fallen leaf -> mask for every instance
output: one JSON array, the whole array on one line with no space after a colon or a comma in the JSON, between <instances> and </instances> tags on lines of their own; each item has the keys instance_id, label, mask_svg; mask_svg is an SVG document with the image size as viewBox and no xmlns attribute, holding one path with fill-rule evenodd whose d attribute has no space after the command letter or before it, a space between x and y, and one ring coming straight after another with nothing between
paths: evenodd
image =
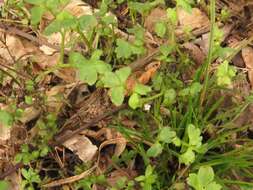
<instances>
[{"instance_id":1,"label":"fallen leaf","mask_svg":"<svg viewBox=\"0 0 253 190\"><path fill-rule=\"evenodd\" d=\"M12 57L16 60L27 54L29 52L24 46L22 42L18 37L12 35L8 35L8 33L5 38L6 45L5 47L4 43L0 42L0 56L4 58L6 60L10 62L14 61L13 60ZM4 34L1 34L1 38L4 38L3 35ZM8 48L8 49L6 48L7 46Z\"/></svg>"},{"instance_id":2,"label":"fallen leaf","mask_svg":"<svg viewBox=\"0 0 253 190\"><path fill-rule=\"evenodd\" d=\"M20 174L16 172L13 172L13 173L5 178L5 180L6 180L8 181L10 185L10 189L13 190L18 190L22 189L21 185L22 179Z\"/></svg>"},{"instance_id":3,"label":"fallen leaf","mask_svg":"<svg viewBox=\"0 0 253 190\"><path fill-rule=\"evenodd\" d=\"M22 115L22 117L18 120L20 121L24 124L25 124L38 117L40 113L41 110L39 109L34 108L36 107L28 107L27 109L26 107Z\"/></svg>"},{"instance_id":4,"label":"fallen leaf","mask_svg":"<svg viewBox=\"0 0 253 190\"><path fill-rule=\"evenodd\" d=\"M183 29L186 27L191 27L190 29L192 30L200 28L204 26L209 25L209 19L201 10L197 8L193 8L191 13L188 12L181 8L179 8L177 13L178 15L179 27Z\"/></svg>"},{"instance_id":5,"label":"fallen leaf","mask_svg":"<svg viewBox=\"0 0 253 190\"><path fill-rule=\"evenodd\" d=\"M144 26L148 29L149 32L154 32L155 24L160 21L163 21L167 19L167 15L166 10L163 9L158 7L159 8L156 8L152 9L152 10L145 20Z\"/></svg>"},{"instance_id":6,"label":"fallen leaf","mask_svg":"<svg viewBox=\"0 0 253 190\"><path fill-rule=\"evenodd\" d=\"M182 47L184 47L187 51L192 59L194 60L198 67L199 66L204 62L206 56L205 55L201 49L195 44L191 42L186 42L188 43L184 43Z\"/></svg>"},{"instance_id":7,"label":"fallen leaf","mask_svg":"<svg viewBox=\"0 0 253 190\"><path fill-rule=\"evenodd\" d=\"M251 86L252 88L253 86L253 48L252 48L248 46L248 47L243 48L242 51L242 56L245 63L246 67L248 70L248 75Z\"/></svg>"},{"instance_id":8,"label":"fallen leaf","mask_svg":"<svg viewBox=\"0 0 253 190\"><path fill-rule=\"evenodd\" d=\"M95 155L97 151L97 146L93 145L90 140L86 137L82 135L77 135L68 140L63 143L64 146L69 149L79 157L82 161L86 163L87 162L91 161Z\"/></svg>"}]
</instances>

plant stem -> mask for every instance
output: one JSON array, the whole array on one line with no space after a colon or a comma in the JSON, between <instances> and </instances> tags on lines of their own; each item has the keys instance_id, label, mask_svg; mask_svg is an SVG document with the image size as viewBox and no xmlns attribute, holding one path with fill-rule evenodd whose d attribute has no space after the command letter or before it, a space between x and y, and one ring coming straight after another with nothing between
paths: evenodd
<instances>
[{"instance_id":1,"label":"plant stem","mask_svg":"<svg viewBox=\"0 0 253 190\"><path fill-rule=\"evenodd\" d=\"M211 25L210 30L209 43L209 47L207 60L204 66L203 73L204 71L204 76L206 76L205 81L204 79L204 84L202 93L200 98L200 104L202 105L204 101L206 95L207 87L209 79L209 68L212 62L212 57L213 59L212 53L213 55L214 40L214 36L215 18L215 0L210 0L210 9Z\"/></svg>"}]
</instances>

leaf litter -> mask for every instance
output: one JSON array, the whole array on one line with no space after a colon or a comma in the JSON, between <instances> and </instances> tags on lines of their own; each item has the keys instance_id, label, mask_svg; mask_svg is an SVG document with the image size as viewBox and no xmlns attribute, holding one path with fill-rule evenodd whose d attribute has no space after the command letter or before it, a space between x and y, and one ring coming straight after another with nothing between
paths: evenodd
<instances>
[{"instance_id":1,"label":"leaf litter","mask_svg":"<svg viewBox=\"0 0 253 190\"><path fill-rule=\"evenodd\" d=\"M77 77L77 70L74 68L61 68L46 74L38 87L38 92L44 93L47 98L44 105L37 105L27 106L23 101L19 101L19 107L24 108L24 113L17 121L21 125L25 125L27 130L34 133L33 128L45 111L55 113L58 117L61 128L59 134L64 136L71 132L68 130L75 130L99 116L116 107L111 102L108 96L107 90L98 88L87 90L79 95L79 101L75 102L77 93L81 87L80 82ZM63 145L67 152L67 157L76 156L78 157L73 159L82 164L93 163L93 165L79 174L71 175L64 173L63 178L55 181L53 181L61 176L52 176L51 182L43 185L43 187L48 188L74 183L95 173L111 170L108 174L108 183L113 187L121 177L126 177L130 180L139 175L138 167L127 169L123 166L118 166L108 157L120 157L133 146L131 141L120 132L108 127L113 122L115 122L115 118L111 116L82 131L63 142L59 146ZM5 31L1 31L0 57L6 62L7 66L14 67L14 63L21 61L24 68L33 69L26 74L45 72L48 69L53 69L57 64L60 58L60 54L57 48L47 47L47 43L60 47L62 39L60 33L54 33L48 36L44 36L41 32L45 28L47 24L53 20L53 16L45 14L41 23L42 30L37 33L39 39L46 39L46 44L41 43L39 46L32 41L25 39L18 35L9 34L5 35ZM189 31L198 35L192 36L192 41L187 41L181 44L180 48L196 63L197 67L202 65L205 61L209 49L208 42L210 34L209 31L210 21L208 15L200 8L192 8L191 13L181 8L177 9L178 21L175 31L178 38L185 35L185 31ZM133 70L132 74L126 80L127 91L124 93L128 96L133 92L136 84L148 84L156 77L160 70L164 68L163 62L152 57L149 59L145 60L143 66L140 57L136 60L141 67ZM167 13L164 7L156 7L151 10L147 16L144 23L145 30L144 41L149 53L157 50L165 42L156 35L155 26L157 22L163 22L167 17ZM11 131L16 128L4 127L2 122L0 128L0 157L3 153L8 159L4 158L3 162L8 161L9 157L14 157L13 152L9 152L4 146L14 146L15 143L10 143L11 137ZM245 46L238 52L240 53L248 76L245 86L249 83L252 88L253 82L253 50L251 46ZM240 30L234 24L228 23L220 23L220 27L224 32L222 43L230 48L236 46L228 40L235 36L240 39L236 44L237 47L244 37L240 35ZM98 10L92 8L90 5L78 0L73 0L63 9L69 11L75 16L80 17L84 15L92 15ZM136 40L136 35L129 33L118 28L115 28L115 33L127 42L131 43ZM130 130L134 130L138 129L139 125L134 118L128 117L124 119L118 118L121 123L127 123L126 127ZM223 1L218 1L226 4L232 10L231 14L235 17L242 11L238 3ZM70 42L77 37L73 32L66 35L66 43ZM9 77L8 82L1 86L1 93L5 94L4 86L9 86L15 78ZM19 180L13 180L13 178L20 179L21 175L18 173L14 173L10 176L12 185ZM19 149L27 139L23 138L12 150ZM75 49L87 52L87 47L80 46ZM132 134L135 139L145 140L138 136L140 134ZM252 115L252 109L248 112L243 114ZM74 166L68 163L67 170ZM167 115L175 114L166 110ZM5 71L9 68L0 65ZM133 165L138 164L132 159ZM153 145L148 140L147 145ZM65 48L66 52L72 48ZM0 171L7 171L4 167ZM237 90L236 84L233 90ZM46 161L42 159L41 164ZM18 95L18 91L13 93ZM23 79L18 79L22 82Z\"/></svg>"}]
</instances>

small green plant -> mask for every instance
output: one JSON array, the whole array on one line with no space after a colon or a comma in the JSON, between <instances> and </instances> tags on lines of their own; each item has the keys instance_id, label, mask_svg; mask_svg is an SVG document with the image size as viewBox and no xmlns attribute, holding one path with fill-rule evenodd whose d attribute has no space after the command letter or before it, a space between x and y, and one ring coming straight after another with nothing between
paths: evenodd
<instances>
[{"instance_id":1,"label":"small green plant","mask_svg":"<svg viewBox=\"0 0 253 190\"><path fill-rule=\"evenodd\" d=\"M138 177L134 179L138 182L139 182L143 190L151 190L154 188L152 188L154 184L155 184L157 179L157 175L155 173L154 175L154 170L151 165L148 165L146 168L145 175L138 176Z\"/></svg>"},{"instance_id":2,"label":"small green plant","mask_svg":"<svg viewBox=\"0 0 253 190\"><path fill-rule=\"evenodd\" d=\"M130 180L129 180L125 177L120 177L117 181L114 187L113 187L109 190L133 190L134 188L134 181Z\"/></svg>"},{"instance_id":3,"label":"small green plant","mask_svg":"<svg viewBox=\"0 0 253 190\"><path fill-rule=\"evenodd\" d=\"M91 190L93 189L92 186L94 184L104 185L107 186L107 182L105 177L104 175L100 175L98 176L90 176L85 179L80 180L77 184L76 186L77 190L79 188L88 189L86 190Z\"/></svg>"},{"instance_id":4,"label":"small green plant","mask_svg":"<svg viewBox=\"0 0 253 190\"><path fill-rule=\"evenodd\" d=\"M216 74L217 78L217 84L220 86L231 86L233 77L237 76L236 75L236 69L232 66L229 65L228 61L225 61L218 66Z\"/></svg>"},{"instance_id":5,"label":"small green plant","mask_svg":"<svg viewBox=\"0 0 253 190\"><path fill-rule=\"evenodd\" d=\"M142 106L144 102L141 100L141 96L147 95L150 91L151 93L151 88L148 86L147 86L137 83L134 88L133 90L133 94L130 97L128 102L130 107L134 109L135 109Z\"/></svg>"},{"instance_id":6,"label":"small green plant","mask_svg":"<svg viewBox=\"0 0 253 190\"><path fill-rule=\"evenodd\" d=\"M188 136L188 144L186 145L187 147L183 154L180 155L179 160L180 162L185 164L188 165L194 162L195 160L195 152L193 151L200 152L201 152L203 147L202 146L202 141L201 130L195 127L195 126L191 124L189 125L188 126L186 132ZM184 147L183 148L184 150Z\"/></svg>"},{"instance_id":7,"label":"small green plant","mask_svg":"<svg viewBox=\"0 0 253 190\"><path fill-rule=\"evenodd\" d=\"M187 178L187 182L190 186L196 190L219 190L223 187L221 185L217 184L214 180L215 175L213 170L212 167L208 166L202 166L201 168L200 166L198 173L193 173L189 174L189 177Z\"/></svg>"},{"instance_id":8,"label":"small green plant","mask_svg":"<svg viewBox=\"0 0 253 190\"><path fill-rule=\"evenodd\" d=\"M24 180L22 180L21 187L22 185L22 189L33 190L35 190L34 184L40 184L41 182L41 180L37 172L31 168L27 169L29 170L23 169L22 168L21 173L24 178Z\"/></svg>"},{"instance_id":9,"label":"small green plant","mask_svg":"<svg viewBox=\"0 0 253 190\"><path fill-rule=\"evenodd\" d=\"M131 71L130 67L124 67L120 69L115 71L116 72L106 72L103 77L102 80L103 83L105 88L110 88L109 93L110 97L112 101L115 105L120 105L122 104L124 100L124 96L126 92L125 88L126 82L127 79L131 72Z\"/></svg>"}]
</instances>

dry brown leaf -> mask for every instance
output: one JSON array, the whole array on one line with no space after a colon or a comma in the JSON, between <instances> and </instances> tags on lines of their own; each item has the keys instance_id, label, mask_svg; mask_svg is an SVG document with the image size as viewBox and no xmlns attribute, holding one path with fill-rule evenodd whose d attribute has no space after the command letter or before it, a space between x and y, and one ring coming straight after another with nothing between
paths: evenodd
<instances>
[{"instance_id":1,"label":"dry brown leaf","mask_svg":"<svg viewBox=\"0 0 253 190\"><path fill-rule=\"evenodd\" d=\"M9 138L10 140L11 134L11 128L9 127L3 126L1 123L0 126L0 145L2 141L3 142L4 142L8 140Z\"/></svg>"},{"instance_id":2,"label":"dry brown leaf","mask_svg":"<svg viewBox=\"0 0 253 190\"><path fill-rule=\"evenodd\" d=\"M191 57L195 62L198 66L199 66L203 63L205 59L205 55L197 45L191 42L186 42L188 43L184 43L183 46L188 52Z\"/></svg>"},{"instance_id":3,"label":"dry brown leaf","mask_svg":"<svg viewBox=\"0 0 253 190\"><path fill-rule=\"evenodd\" d=\"M77 84L75 83L70 83L72 84L64 85L60 85L52 87L52 88L47 91L46 92L47 101L46 103L48 107L49 111L53 112L58 113L63 105L64 105L65 101L69 94L69 92L71 92L73 87Z\"/></svg>"},{"instance_id":4,"label":"dry brown leaf","mask_svg":"<svg viewBox=\"0 0 253 190\"><path fill-rule=\"evenodd\" d=\"M4 179L8 181L10 185L10 189L13 190L18 190L22 189L21 184L22 180L21 175L16 172L13 173Z\"/></svg>"},{"instance_id":5,"label":"dry brown leaf","mask_svg":"<svg viewBox=\"0 0 253 190\"><path fill-rule=\"evenodd\" d=\"M197 8L193 8L191 13L189 13L183 9L181 8L179 8L177 13L178 15L178 17L180 28L184 29L186 27L190 27L191 30L197 29L207 25L209 25L209 20L207 16L199 9Z\"/></svg>"},{"instance_id":6,"label":"dry brown leaf","mask_svg":"<svg viewBox=\"0 0 253 190\"><path fill-rule=\"evenodd\" d=\"M156 23L160 21L166 20L167 19L167 15L166 10L163 9L158 7L159 8L154 8L150 13L145 20L144 26L149 30L147 31L154 32L155 26Z\"/></svg>"},{"instance_id":7,"label":"dry brown leaf","mask_svg":"<svg viewBox=\"0 0 253 190\"><path fill-rule=\"evenodd\" d=\"M1 42L0 43L0 56L4 58L6 60L12 62L12 57L16 60L30 52L24 46L22 42L18 37L11 35L6 35L6 46ZM6 47L7 46L9 50L9 52ZM1 38L3 38L2 36Z\"/></svg>"},{"instance_id":8,"label":"dry brown leaf","mask_svg":"<svg viewBox=\"0 0 253 190\"><path fill-rule=\"evenodd\" d=\"M242 56L245 63L246 67L248 70L248 75L251 85L252 88L253 86L253 48L248 46L248 47L243 48L242 51Z\"/></svg>"},{"instance_id":9,"label":"dry brown leaf","mask_svg":"<svg viewBox=\"0 0 253 190\"><path fill-rule=\"evenodd\" d=\"M39 109L34 108L36 107L28 107L27 109L26 107L22 115L22 117L18 120L20 121L24 124L25 124L38 117L40 113L41 110Z\"/></svg>"},{"instance_id":10,"label":"dry brown leaf","mask_svg":"<svg viewBox=\"0 0 253 190\"><path fill-rule=\"evenodd\" d=\"M159 68L161 63L160 61L156 61L151 63L146 67L146 71L143 73L141 75L138 79L138 83L139 82L142 84L147 84L154 75Z\"/></svg>"},{"instance_id":11,"label":"dry brown leaf","mask_svg":"<svg viewBox=\"0 0 253 190\"><path fill-rule=\"evenodd\" d=\"M105 141L101 144L99 148L99 152L101 152L101 150L105 147L109 145L115 144L116 146L115 150L114 155L119 156L122 154L125 149L127 142L125 138L123 137L117 137L119 138L110 139Z\"/></svg>"},{"instance_id":12,"label":"dry brown leaf","mask_svg":"<svg viewBox=\"0 0 253 190\"><path fill-rule=\"evenodd\" d=\"M56 53L50 56L49 56L45 54L40 51L36 51L34 54L33 58L36 63L40 66L40 68L44 69L52 67L56 65L59 59L60 55L59 53Z\"/></svg>"},{"instance_id":13,"label":"dry brown leaf","mask_svg":"<svg viewBox=\"0 0 253 190\"><path fill-rule=\"evenodd\" d=\"M64 146L69 149L77 155L82 161L86 163L92 160L94 157L96 153L98 148L94 145L91 142L88 138L82 135L77 135L68 140L63 143Z\"/></svg>"}]
</instances>

